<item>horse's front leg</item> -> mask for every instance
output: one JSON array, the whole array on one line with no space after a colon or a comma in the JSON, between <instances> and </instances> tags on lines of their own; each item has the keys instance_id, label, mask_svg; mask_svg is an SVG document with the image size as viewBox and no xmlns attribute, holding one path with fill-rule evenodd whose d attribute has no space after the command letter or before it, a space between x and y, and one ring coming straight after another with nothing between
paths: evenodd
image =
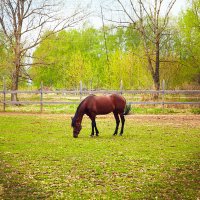
<instances>
[{"instance_id":1,"label":"horse's front leg","mask_svg":"<svg viewBox=\"0 0 200 200\"><path fill-rule=\"evenodd\" d=\"M93 138L94 134L94 129L96 132L96 136L98 136L99 132L97 128L95 119L93 120L92 121L92 131L91 135Z\"/></svg>"},{"instance_id":2,"label":"horse's front leg","mask_svg":"<svg viewBox=\"0 0 200 200\"><path fill-rule=\"evenodd\" d=\"M91 137L95 136L94 135L94 131L96 131L96 136L98 136L99 132L96 125L96 120L95 122L96 115L89 115L90 118L92 122L92 130Z\"/></svg>"}]
</instances>

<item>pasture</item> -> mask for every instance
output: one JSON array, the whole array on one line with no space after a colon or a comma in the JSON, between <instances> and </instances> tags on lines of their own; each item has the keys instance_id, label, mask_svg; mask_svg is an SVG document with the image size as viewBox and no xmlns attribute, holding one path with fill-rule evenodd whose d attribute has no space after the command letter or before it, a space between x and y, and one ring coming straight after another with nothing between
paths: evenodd
<instances>
[{"instance_id":1,"label":"pasture","mask_svg":"<svg viewBox=\"0 0 200 200\"><path fill-rule=\"evenodd\" d=\"M109 115L105 117L97 117L97 125L100 132L100 137L90 138L91 128L91 121L85 117L82 124L83 128L77 140L72 137L71 120L69 115L59 114L50 115L48 114L32 114L0 113L0 199L196 199L200 198L200 188L199 184L200 174L200 144L199 140L200 132L200 116L190 115L178 115L174 116L168 115L144 116L135 115L126 117L125 131L123 136L112 136L115 126L115 121L113 116Z\"/></svg>"}]
</instances>

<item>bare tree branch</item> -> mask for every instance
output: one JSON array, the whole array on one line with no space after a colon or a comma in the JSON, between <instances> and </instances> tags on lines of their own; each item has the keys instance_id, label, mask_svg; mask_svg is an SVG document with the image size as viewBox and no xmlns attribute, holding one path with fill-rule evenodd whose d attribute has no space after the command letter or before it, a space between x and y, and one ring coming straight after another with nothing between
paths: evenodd
<instances>
[{"instance_id":1,"label":"bare tree branch","mask_svg":"<svg viewBox=\"0 0 200 200\"><path fill-rule=\"evenodd\" d=\"M159 89L160 85L160 73L159 75L161 57L160 59L160 52L163 45L167 41L164 37L165 33L164 33L169 23L169 15L171 10L175 4L176 0L170 0L166 7L163 0L156 0L148 1L138 0L132 1L134 0L121 1L123 0L114 0L120 6L123 11L123 13L127 20L110 20L116 23L118 21L118 25L129 25L130 22L136 25L133 27L139 32L142 39L143 44L148 65L147 67L151 73L154 83L155 89ZM161 12L162 8L165 9L165 13Z\"/></svg>"},{"instance_id":2,"label":"bare tree branch","mask_svg":"<svg viewBox=\"0 0 200 200\"><path fill-rule=\"evenodd\" d=\"M74 26L83 20L88 16L88 13L85 13L83 9L74 9L72 13L65 17L61 15L62 6L60 1L39 0L35 1L31 0L0 0L0 27L12 51L14 55L13 62L14 64L12 72L12 89L15 90L18 88L18 85L20 74L24 72L24 66L33 64L32 63L28 63L25 57L28 52L39 44L44 40L52 35L57 33L62 30ZM43 36L44 32L50 29L49 33Z\"/></svg>"}]
</instances>

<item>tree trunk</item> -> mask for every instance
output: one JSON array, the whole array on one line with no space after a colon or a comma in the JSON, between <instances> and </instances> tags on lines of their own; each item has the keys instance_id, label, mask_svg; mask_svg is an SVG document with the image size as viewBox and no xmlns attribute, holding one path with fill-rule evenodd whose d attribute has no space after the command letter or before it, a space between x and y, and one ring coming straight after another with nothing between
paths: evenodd
<instances>
[{"instance_id":1,"label":"tree trunk","mask_svg":"<svg viewBox=\"0 0 200 200\"><path fill-rule=\"evenodd\" d=\"M19 75L19 69L17 65L14 72L13 71L12 79L12 83L11 90L13 91L18 90ZM15 94L11 94L11 101L18 101L17 93L13 93Z\"/></svg>"},{"instance_id":2,"label":"tree trunk","mask_svg":"<svg viewBox=\"0 0 200 200\"><path fill-rule=\"evenodd\" d=\"M18 90L19 79L20 71L21 56L20 53L20 39L18 36L17 41L14 54L15 56L14 60L15 70L13 71L12 78L12 88L11 88L13 91ZM17 93L13 93L15 94L11 94L11 101L18 101Z\"/></svg>"},{"instance_id":3,"label":"tree trunk","mask_svg":"<svg viewBox=\"0 0 200 200\"><path fill-rule=\"evenodd\" d=\"M157 91L161 90L160 89L160 84L159 77L155 74L154 78L153 76L154 85L154 89ZM159 98L159 93L155 93L153 97L155 101L156 100Z\"/></svg>"},{"instance_id":4,"label":"tree trunk","mask_svg":"<svg viewBox=\"0 0 200 200\"><path fill-rule=\"evenodd\" d=\"M155 70L153 78L154 84L154 89L157 91L161 90L160 89L160 60L159 55L160 57L159 44L159 39L157 39L156 44L156 57L155 66ZM159 93L155 93L157 94L154 94L154 99L158 99L159 95Z\"/></svg>"}]
</instances>

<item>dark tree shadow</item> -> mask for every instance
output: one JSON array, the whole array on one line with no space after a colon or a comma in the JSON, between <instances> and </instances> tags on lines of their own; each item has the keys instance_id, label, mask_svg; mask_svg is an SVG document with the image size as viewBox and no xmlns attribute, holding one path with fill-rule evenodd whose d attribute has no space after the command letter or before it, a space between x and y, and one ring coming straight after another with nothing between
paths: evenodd
<instances>
[{"instance_id":1,"label":"dark tree shadow","mask_svg":"<svg viewBox=\"0 0 200 200\"><path fill-rule=\"evenodd\" d=\"M46 199L52 195L52 193L48 193L42 190L39 185L37 185L29 180L24 178L24 174L13 168L8 164L1 160L0 163L0 199L5 199L3 200L10 199L30 199L28 200L35 199Z\"/></svg>"}]
</instances>

